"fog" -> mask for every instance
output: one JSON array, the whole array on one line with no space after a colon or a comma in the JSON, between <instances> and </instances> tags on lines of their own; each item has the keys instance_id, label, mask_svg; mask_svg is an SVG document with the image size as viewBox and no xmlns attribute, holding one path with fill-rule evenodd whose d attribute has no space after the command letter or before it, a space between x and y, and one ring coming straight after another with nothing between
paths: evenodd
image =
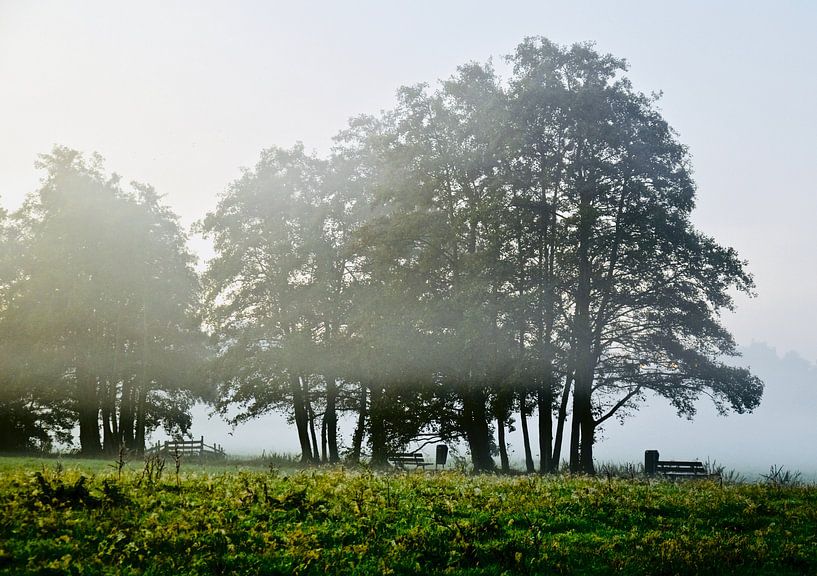
<instances>
[{"instance_id":1,"label":"fog","mask_svg":"<svg viewBox=\"0 0 817 576\"><path fill-rule=\"evenodd\" d=\"M689 460L696 459L717 464L751 479L768 472L771 466L782 466L793 472L800 471L805 479L817 479L813 446L817 445L817 431L812 418L817 410L817 367L793 352L782 354L767 344L755 342L743 348L741 362L751 367L764 381L766 388L761 406L751 414L720 416L709 401L699 401L697 416L692 420L679 417L666 400L654 398L624 422L609 422L600 434L597 455L601 463L624 464L642 464L646 449L658 449L663 459ZM298 443L291 426L282 415L272 414L233 428L203 405L198 405L194 411L193 437L219 438L229 453L237 455L254 455L274 453L297 455ZM509 435L512 458L517 469L524 468L521 433L518 429ZM347 439L353 428L352 422L346 420L341 427ZM537 444L538 436L532 429L533 445ZM156 439L165 439L165 435L157 434ZM432 447L424 450L432 455Z\"/></svg>"},{"instance_id":2,"label":"fog","mask_svg":"<svg viewBox=\"0 0 817 576\"><path fill-rule=\"evenodd\" d=\"M509 3L500 8L487 3L418 3L406 5L316 3L292 5L147 2L126 10L100 1L80 4L0 2L0 106L0 206L13 212L39 187L43 173L34 168L36 159L57 145L104 156L106 169L154 186L164 203L180 217L184 230L217 208L218 200L266 148L304 143L306 152L327 157L334 137L353 117L395 107L397 87L448 79L462 63L492 59L499 75L512 73L502 58L528 35L543 35L562 45L594 40L597 50L627 59L636 90L663 93L658 108L690 152L697 191L693 225L721 244L735 249L755 279L756 298L735 291L736 312L723 311L721 319L741 347L744 357L730 362L751 368L767 385L761 405L751 414L720 416L703 400L693 421L679 418L665 400L653 398L621 426L613 419L603 425L595 457L598 462L642 461L644 449L659 449L663 457L712 459L730 468L755 473L776 464L814 474L817 338L814 300L817 196L813 177L817 82L816 8L808 3L668 6L639 3ZM199 404L193 411L192 435L223 444L230 453L298 452L298 436L283 415L268 415L233 429ZM212 243L193 232L188 241L202 272L214 254ZM519 423L509 437L513 460L522 461ZM341 419L342 441L348 444L353 422ZM531 420L532 444L536 445L535 418Z\"/></svg>"}]
</instances>

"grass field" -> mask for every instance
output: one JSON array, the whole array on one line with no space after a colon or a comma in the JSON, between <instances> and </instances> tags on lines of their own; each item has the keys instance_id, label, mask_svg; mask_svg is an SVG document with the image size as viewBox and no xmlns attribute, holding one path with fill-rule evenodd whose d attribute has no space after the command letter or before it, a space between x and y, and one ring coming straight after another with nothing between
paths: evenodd
<instances>
[{"instance_id":1,"label":"grass field","mask_svg":"<svg viewBox=\"0 0 817 576\"><path fill-rule=\"evenodd\" d=\"M121 477L109 462L18 460L0 458L0 574L657 574L817 574L817 490L814 486L724 485L713 482L668 483L635 479L466 476L455 472L378 474L366 471L253 469L221 471L184 465L177 478L172 460L161 470L127 466Z\"/></svg>"}]
</instances>

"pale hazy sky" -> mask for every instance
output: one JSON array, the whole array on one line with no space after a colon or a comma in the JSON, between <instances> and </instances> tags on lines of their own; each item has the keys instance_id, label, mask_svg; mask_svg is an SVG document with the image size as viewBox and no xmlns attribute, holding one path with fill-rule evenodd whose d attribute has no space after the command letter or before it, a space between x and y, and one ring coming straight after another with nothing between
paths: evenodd
<instances>
[{"instance_id":1,"label":"pale hazy sky","mask_svg":"<svg viewBox=\"0 0 817 576\"><path fill-rule=\"evenodd\" d=\"M739 300L738 312L725 318L740 344L763 341L783 352L796 351L811 362L817 360L816 261L817 165L817 2L729 2L482 2L468 1L246 2L160 1L122 2L0 1L0 205L14 209L37 184L36 157L58 143L105 156L108 170L155 186L188 225L216 206L216 196L270 145L289 146L298 141L323 154L350 116L392 107L398 86L446 78L461 63L494 57L496 65L527 35L542 35L562 44L592 40L598 49L628 59L635 88L645 92L663 91L662 112L692 152L699 192L694 220L700 229L739 251L756 277L758 298Z\"/></svg>"}]
</instances>

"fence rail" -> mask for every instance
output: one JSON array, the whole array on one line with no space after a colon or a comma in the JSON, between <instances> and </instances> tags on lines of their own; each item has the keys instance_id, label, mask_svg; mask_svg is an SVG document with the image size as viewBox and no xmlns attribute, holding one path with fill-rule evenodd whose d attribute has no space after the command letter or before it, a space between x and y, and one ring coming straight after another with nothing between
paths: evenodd
<instances>
[{"instance_id":1,"label":"fence rail","mask_svg":"<svg viewBox=\"0 0 817 576\"><path fill-rule=\"evenodd\" d=\"M156 444L146 450L146 454L155 454L187 456L223 458L226 454L223 447L217 444L209 445L204 442L203 436L198 440L171 440Z\"/></svg>"}]
</instances>

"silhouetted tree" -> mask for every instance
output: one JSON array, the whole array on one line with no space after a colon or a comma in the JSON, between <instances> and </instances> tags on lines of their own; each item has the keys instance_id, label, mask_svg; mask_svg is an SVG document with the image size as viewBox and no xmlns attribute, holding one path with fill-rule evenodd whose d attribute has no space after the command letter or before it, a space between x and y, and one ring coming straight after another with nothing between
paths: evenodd
<instances>
[{"instance_id":1,"label":"silhouetted tree","mask_svg":"<svg viewBox=\"0 0 817 576\"><path fill-rule=\"evenodd\" d=\"M159 204L159 198L148 186L134 185L134 193L123 192L117 176L105 176L98 155L87 161L78 152L58 146L48 155L42 156L38 166L46 171L40 189L29 197L15 217L19 222L19 254L1 329L8 353L15 358L17 381L40 396L66 400L79 425L81 450L86 454L98 454L104 448L112 452L123 443L129 448L143 450L146 433L161 422L169 429L186 430L190 423L188 412L200 374L195 367L204 350L197 319L197 281L176 216ZM105 434L100 436L100 413Z\"/></svg>"}]
</instances>

